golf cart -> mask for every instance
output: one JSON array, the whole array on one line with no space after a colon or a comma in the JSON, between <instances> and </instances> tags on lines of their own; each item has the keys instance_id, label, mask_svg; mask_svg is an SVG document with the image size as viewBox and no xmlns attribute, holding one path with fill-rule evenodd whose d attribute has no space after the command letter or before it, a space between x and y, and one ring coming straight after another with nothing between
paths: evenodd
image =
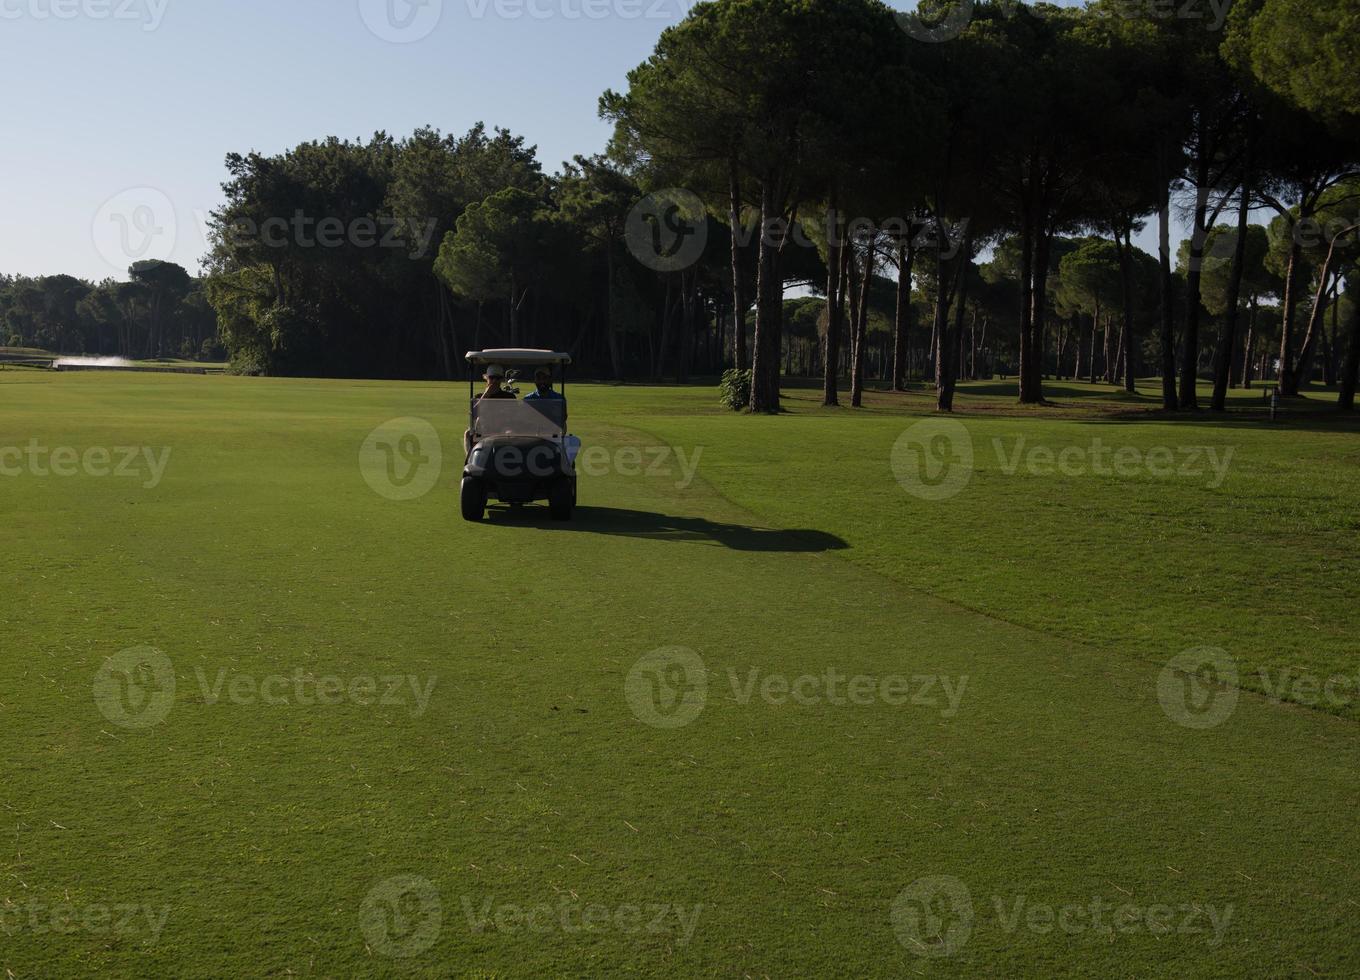
<instances>
[{"instance_id":1,"label":"golf cart","mask_svg":"<svg viewBox=\"0 0 1360 980\"><path fill-rule=\"evenodd\" d=\"M552 520L570 521L576 503L577 483L574 463L581 444L567 433L567 404L564 398L479 398L475 385L490 365L504 369L507 387L517 378L533 378L536 369L547 369L557 383L559 393L565 393L565 368L572 362L569 354L538 350L505 349L471 352L465 357L470 367L470 417L467 444L468 453L461 486L461 509L464 520L478 522L484 519L488 502L493 499L515 507L547 500Z\"/></svg>"}]
</instances>

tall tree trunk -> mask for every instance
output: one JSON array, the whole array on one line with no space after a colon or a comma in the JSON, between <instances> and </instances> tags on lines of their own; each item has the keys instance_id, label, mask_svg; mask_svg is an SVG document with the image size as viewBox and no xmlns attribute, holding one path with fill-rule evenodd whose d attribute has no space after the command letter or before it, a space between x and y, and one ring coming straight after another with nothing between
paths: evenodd
<instances>
[{"instance_id":1,"label":"tall tree trunk","mask_svg":"<svg viewBox=\"0 0 1360 980\"><path fill-rule=\"evenodd\" d=\"M1178 407L1178 397L1176 387L1174 343L1174 280L1172 272L1170 237L1170 179L1161 181L1158 215L1159 229L1160 288L1161 352L1161 368L1164 411L1175 411Z\"/></svg>"},{"instance_id":2,"label":"tall tree trunk","mask_svg":"<svg viewBox=\"0 0 1360 980\"><path fill-rule=\"evenodd\" d=\"M957 337L951 336L949 317L951 301L957 301L960 315L958 321L961 333L962 314L971 249L971 230L966 231L955 258L957 268L951 284L944 252L945 241L942 226L937 257L937 278L938 288L935 317L939 339L937 347L936 366L937 411L952 412L956 383L956 366L954 362L959 346Z\"/></svg>"},{"instance_id":3,"label":"tall tree trunk","mask_svg":"<svg viewBox=\"0 0 1360 980\"><path fill-rule=\"evenodd\" d=\"M742 240L744 233L742 218L742 199L740 178L737 161L734 157L729 164L729 218L731 237L731 264L733 307L734 340L733 355L736 370L745 370L747 361L746 342L744 324L746 308L744 289L742 254Z\"/></svg>"},{"instance_id":4,"label":"tall tree trunk","mask_svg":"<svg viewBox=\"0 0 1360 980\"><path fill-rule=\"evenodd\" d=\"M1052 234L1045 228L1039 228L1036 235L1032 272L1033 278L1030 352L1029 375L1021 380L1026 389L1021 403L1040 404L1044 402L1042 383L1048 300L1048 279L1051 256Z\"/></svg>"},{"instance_id":5,"label":"tall tree trunk","mask_svg":"<svg viewBox=\"0 0 1360 980\"><path fill-rule=\"evenodd\" d=\"M1293 325L1298 302L1300 267L1302 263L1303 253L1296 225L1292 225L1290 229L1292 243L1285 278L1285 290L1282 306L1282 315L1279 380L1278 389L1281 397L1291 397L1298 394L1298 385L1294 369L1294 348Z\"/></svg>"},{"instance_id":6,"label":"tall tree trunk","mask_svg":"<svg viewBox=\"0 0 1360 980\"><path fill-rule=\"evenodd\" d=\"M1122 333L1125 362L1124 383L1126 392L1131 394L1136 393L1136 383L1137 361L1135 356L1136 346L1133 285L1131 228L1125 222L1122 237L1116 231L1116 241L1120 266L1121 287L1123 303L1123 322Z\"/></svg>"},{"instance_id":7,"label":"tall tree trunk","mask_svg":"<svg viewBox=\"0 0 1360 980\"><path fill-rule=\"evenodd\" d=\"M1338 244L1343 238L1360 230L1360 225L1352 225L1333 237L1320 274L1318 288L1300 352L1298 364L1293 373L1293 393L1297 394L1303 384L1311 380L1316 340L1320 333L1330 294L1332 273Z\"/></svg>"},{"instance_id":8,"label":"tall tree trunk","mask_svg":"<svg viewBox=\"0 0 1360 980\"><path fill-rule=\"evenodd\" d=\"M968 380L976 382L978 375L977 367L978 351L978 313L975 307L971 313L969 328L969 356L966 375Z\"/></svg>"},{"instance_id":9,"label":"tall tree trunk","mask_svg":"<svg viewBox=\"0 0 1360 980\"><path fill-rule=\"evenodd\" d=\"M1201 147L1196 160L1196 197L1187 278L1187 305L1182 350L1179 401L1181 409L1198 409L1199 330L1202 284L1202 263L1208 230L1206 226L1209 202L1210 159Z\"/></svg>"},{"instance_id":10,"label":"tall tree trunk","mask_svg":"<svg viewBox=\"0 0 1360 980\"><path fill-rule=\"evenodd\" d=\"M842 275L843 223L837 209L836 197L833 189L827 213L828 249L827 315L828 319L825 345L823 391L823 404L827 406L839 406L838 394L840 365L841 321L843 308L841 279Z\"/></svg>"},{"instance_id":11,"label":"tall tree trunk","mask_svg":"<svg viewBox=\"0 0 1360 980\"><path fill-rule=\"evenodd\" d=\"M667 275L662 309L663 313L660 329L659 342L653 353L652 378L659 381L664 375L671 342L672 325L676 315L677 307L682 304L682 297L675 296L675 281L673 275Z\"/></svg>"},{"instance_id":12,"label":"tall tree trunk","mask_svg":"<svg viewBox=\"0 0 1360 980\"><path fill-rule=\"evenodd\" d=\"M1352 306L1350 316L1350 335L1346 358L1341 377L1341 387L1338 404L1340 410L1346 412L1354 410L1357 381L1360 376L1360 307Z\"/></svg>"},{"instance_id":13,"label":"tall tree trunk","mask_svg":"<svg viewBox=\"0 0 1360 980\"><path fill-rule=\"evenodd\" d=\"M907 363L911 314L912 275L915 259L915 250L910 241L909 231L899 239L897 248L898 272L894 334L892 385L893 391L905 391L907 382Z\"/></svg>"},{"instance_id":14,"label":"tall tree trunk","mask_svg":"<svg viewBox=\"0 0 1360 980\"><path fill-rule=\"evenodd\" d=\"M1127 384L1129 372L1127 339L1125 327L1121 324L1118 345L1118 360L1116 372L1116 384Z\"/></svg>"},{"instance_id":15,"label":"tall tree trunk","mask_svg":"<svg viewBox=\"0 0 1360 980\"><path fill-rule=\"evenodd\" d=\"M865 351L867 335L867 324L874 263L874 232L871 227L868 235L859 303L856 317L854 343L851 387L852 407L862 408L865 365Z\"/></svg>"},{"instance_id":16,"label":"tall tree trunk","mask_svg":"<svg viewBox=\"0 0 1360 980\"><path fill-rule=\"evenodd\" d=\"M449 339L446 329L446 309L445 286L435 277L434 282L436 293L436 307L434 321L434 331L436 335L437 349L440 354L445 380L453 380L451 353Z\"/></svg>"},{"instance_id":17,"label":"tall tree trunk","mask_svg":"<svg viewBox=\"0 0 1360 980\"><path fill-rule=\"evenodd\" d=\"M605 328L613 378L616 382L624 382L624 375L618 338L614 317L614 309L613 300L614 296L615 266L613 248L606 248L608 285L605 308ZM480 321L480 304L478 316Z\"/></svg>"},{"instance_id":18,"label":"tall tree trunk","mask_svg":"<svg viewBox=\"0 0 1360 980\"><path fill-rule=\"evenodd\" d=\"M752 412L777 413L780 409L780 319L782 300L782 283L779 278L779 248L771 239L775 224L782 216L776 212L774 177L767 174L761 185L761 220L758 270L757 315L752 367Z\"/></svg>"},{"instance_id":19,"label":"tall tree trunk","mask_svg":"<svg viewBox=\"0 0 1360 980\"><path fill-rule=\"evenodd\" d=\"M1226 411L1226 403L1237 339L1236 335L1242 287L1245 271L1251 195L1251 174L1248 168L1243 184L1238 212L1237 235L1227 297L1227 307L1217 349L1214 387L1211 405L1212 411L1221 412Z\"/></svg>"},{"instance_id":20,"label":"tall tree trunk","mask_svg":"<svg viewBox=\"0 0 1360 980\"><path fill-rule=\"evenodd\" d=\"M681 322L680 350L676 373L677 383L682 385L688 382L691 363L694 352L694 344L699 324L700 304L698 292L698 271L696 267L682 274L682 291L684 312Z\"/></svg>"},{"instance_id":21,"label":"tall tree trunk","mask_svg":"<svg viewBox=\"0 0 1360 980\"><path fill-rule=\"evenodd\" d=\"M1123 381L1124 370L1125 336L1124 327L1121 319L1120 327L1114 347L1114 369L1111 380L1113 384L1120 385Z\"/></svg>"},{"instance_id":22,"label":"tall tree trunk","mask_svg":"<svg viewBox=\"0 0 1360 980\"><path fill-rule=\"evenodd\" d=\"M1111 355L1111 344L1112 322L1108 314L1102 334L1102 369L1101 374L1104 382L1108 384L1113 383L1114 377L1114 364Z\"/></svg>"},{"instance_id":23,"label":"tall tree trunk","mask_svg":"<svg viewBox=\"0 0 1360 980\"><path fill-rule=\"evenodd\" d=\"M1336 385L1336 370L1338 327L1340 281L1334 284L1330 303L1331 325L1330 335L1326 337L1326 355L1323 360L1323 382L1325 386L1330 387Z\"/></svg>"},{"instance_id":24,"label":"tall tree trunk","mask_svg":"<svg viewBox=\"0 0 1360 980\"><path fill-rule=\"evenodd\" d=\"M936 282L937 288L934 319L937 342L936 347L935 370L937 397L937 410L944 412L953 412L954 381L952 359L953 344L949 329L949 295L947 262L944 257L944 247L942 241L937 252L936 267Z\"/></svg>"},{"instance_id":25,"label":"tall tree trunk","mask_svg":"<svg viewBox=\"0 0 1360 980\"><path fill-rule=\"evenodd\" d=\"M1022 208L1020 243L1021 249L1020 264L1021 304L1019 334L1019 358L1018 377L1019 399L1020 403L1031 403L1037 400L1030 386L1031 362L1035 359L1033 324L1033 273L1035 253L1035 228L1032 205L1027 201Z\"/></svg>"},{"instance_id":26,"label":"tall tree trunk","mask_svg":"<svg viewBox=\"0 0 1360 980\"><path fill-rule=\"evenodd\" d=\"M1251 389L1254 381L1254 367L1257 309L1257 297L1253 294L1250 303L1247 334L1242 369L1243 389Z\"/></svg>"}]
</instances>

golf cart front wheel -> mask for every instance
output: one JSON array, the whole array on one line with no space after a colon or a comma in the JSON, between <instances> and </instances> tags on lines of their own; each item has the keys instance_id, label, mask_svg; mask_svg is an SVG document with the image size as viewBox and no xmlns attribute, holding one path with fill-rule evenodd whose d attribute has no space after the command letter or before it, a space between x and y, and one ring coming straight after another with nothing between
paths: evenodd
<instances>
[{"instance_id":1,"label":"golf cart front wheel","mask_svg":"<svg viewBox=\"0 0 1360 980\"><path fill-rule=\"evenodd\" d=\"M553 520L560 521L570 521L575 502L575 489L570 480L562 480L552 487L549 499L550 514Z\"/></svg>"},{"instance_id":2,"label":"golf cart front wheel","mask_svg":"<svg viewBox=\"0 0 1360 980\"><path fill-rule=\"evenodd\" d=\"M480 480L469 478L464 478L461 487L461 509L463 520L470 522L480 522L484 519L487 500L486 490Z\"/></svg>"}]
</instances>

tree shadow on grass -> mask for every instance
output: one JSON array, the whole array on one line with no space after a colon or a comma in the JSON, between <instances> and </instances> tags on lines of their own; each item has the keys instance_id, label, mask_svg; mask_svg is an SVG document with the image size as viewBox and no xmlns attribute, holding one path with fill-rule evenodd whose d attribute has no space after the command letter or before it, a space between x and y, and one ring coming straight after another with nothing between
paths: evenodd
<instances>
[{"instance_id":1,"label":"tree shadow on grass","mask_svg":"<svg viewBox=\"0 0 1360 980\"><path fill-rule=\"evenodd\" d=\"M504 525L522 525L550 531L611 535L678 542L712 542L737 551L760 552L816 553L848 549L848 543L835 535L811 529L774 529L716 522L701 518L679 517L650 512L596 507L578 507L571 522L552 522L545 507L526 507L521 509L494 508L488 511L490 521Z\"/></svg>"}]
</instances>

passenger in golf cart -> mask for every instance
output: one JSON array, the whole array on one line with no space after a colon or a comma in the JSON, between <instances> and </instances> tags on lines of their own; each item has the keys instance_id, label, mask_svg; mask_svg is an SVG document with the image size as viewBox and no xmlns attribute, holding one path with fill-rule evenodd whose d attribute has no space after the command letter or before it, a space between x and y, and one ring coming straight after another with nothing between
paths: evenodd
<instances>
[{"instance_id":1,"label":"passenger in golf cart","mask_svg":"<svg viewBox=\"0 0 1360 980\"><path fill-rule=\"evenodd\" d=\"M468 353L467 359L472 368L470 379L470 417L465 443L467 454L461 490L462 515L466 521L482 521L489 501L496 500L516 507L546 499L554 520L570 520L576 501L575 461L581 442L567 432L567 405L565 396L553 389L553 368L563 369L572 361L569 354L538 350L497 350ZM537 391L522 401L504 391L503 380L510 370L533 371ZM476 377L480 372L488 385L481 397L476 395Z\"/></svg>"},{"instance_id":2,"label":"passenger in golf cart","mask_svg":"<svg viewBox=\"0 0 1360 980\"><path fill-rule=\"evenodd\" d=\"M535 390L525 397L525 401L549 400L562 401L564 405L564 423L566 418L565 409L565 397L553 389L552 371L545 367L540 367L535 372Z\"/></svg>"}]
</instances>

